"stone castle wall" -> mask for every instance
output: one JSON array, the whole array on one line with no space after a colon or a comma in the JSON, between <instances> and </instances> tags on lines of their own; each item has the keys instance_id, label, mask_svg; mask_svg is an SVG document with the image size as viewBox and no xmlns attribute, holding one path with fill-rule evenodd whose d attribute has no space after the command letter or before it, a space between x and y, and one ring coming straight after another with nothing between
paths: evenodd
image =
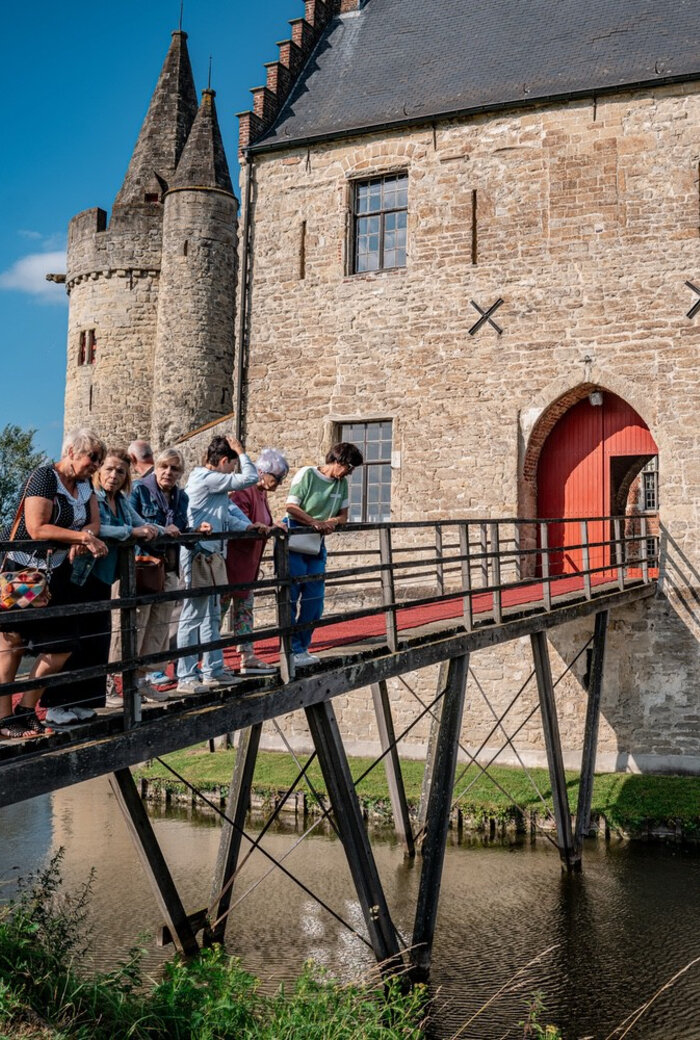
<instances>
[{"instance_id":1,"label":"stone castle wall","mask_svg":"<svg viewBox=\"0 0 700 1040\"><path fill-rule=\"evenodd\" d=\"M164 205L163 256L155 363L152 438L154 447L163 447L189 432L231 411L234 340L236 253L236 199L225 192L213 190L175 190L166 196Z\"/></svg>"},{"instance_id":2,"label":"stone castle wall","mask_svg":"<svg viewBox=\"0 0 700 1040\"><path fill-rule=\"evenodd\" d=\"M681 86L456 121L256 156L250 335L246 361L245 436L250 446L273 442L284 448L294 467L318 460L336 421L391 418L396 459L392 482L392 519L532 515L533 493L531 434L542 435L550 406L568 392L572 403L595 384L624 398L643 416L659 446L661 535L666 560L658 599L612 614L600 740L601 763L622 764L631 756L644 766L670 759L678 766L700 766L698 603L700 564L697 535L700 506L700 390L696 370L700 325L685 316L694 299L684 284L698 269L698 88ZM352 182L396 171L409 173L407 267L370 274L349 274ZM504 705L530 672L529 645L518 643L474 655L463 740L476 747L494 722L476 681L496 707ZM579 747L585 702L585 655L557 688L563 743L570 752ZM592 620L557 630L550 639L555 677L571 662L592 631ZM335 703L358 745L373 738L369 693L364 691ZM478 315L470 300L486 309L502 296L500 338L488 324L469 336ZM397 682L391 689L399 719L417 710L411 694ZM518 736L518 745L543 758L536 719ZM424 695L436 677L415 680Z\"/></svg>"}]
</instances>

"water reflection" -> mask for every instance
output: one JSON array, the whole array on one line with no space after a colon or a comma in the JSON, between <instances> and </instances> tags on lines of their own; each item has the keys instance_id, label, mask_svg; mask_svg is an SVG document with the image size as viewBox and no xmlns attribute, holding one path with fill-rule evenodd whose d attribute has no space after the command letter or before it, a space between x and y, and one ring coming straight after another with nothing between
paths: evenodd
<instances>
[{"instance_id":1,"label":"water reflection","mask_svg":"<svg viewBox=\"0 0 700 1040\"><path fill-rule=\"evenodd\" d=\"M564 1026L567 1038L603 1037L700 950L700 855L688 851L639 845L591 845L586 851L586 872L581 878L561 877L557 853L548 842L487 845L479 841L448 846L434 954L433 982L440 987L434 1036L450 1036L508 979L545 948L556 947L526 974L519 989L506 995L463 1036L485 1040L500 1038L523 1017L525 997L539 987L545 992L551 1019ZM95 963L106 968L127 952L140 932L155 933L162 921L106 781L100 779L0 813L0 880L39 864L58 845L66 845L64 875L71 886L83 882L92 864L98 872L92 905ZM310 957L345 978L354 977L373 963L367 948L277 870L261 881L271 864L255 852L235 884L233 903L250 887L250 894L231 912L227 946L270 986L295 976L304 960ZM217 819L184 810L158 810L153 813L154 826L188 911L207 905L219 834ZM365 931L341 845L332 833L309 837L285 859L285 866L361 932ZM700 972L694 972L663 996L634 1035L646 1040L700 1040ZM392 835L373 838L373 848L394 920L406 939L411 935L420 864L406 863ZM266 834L263 844L274 857L282 857L299 834L289 822ZM173 952L148 944L146 962L152 972Z\"/></svg>"}]
</instances>

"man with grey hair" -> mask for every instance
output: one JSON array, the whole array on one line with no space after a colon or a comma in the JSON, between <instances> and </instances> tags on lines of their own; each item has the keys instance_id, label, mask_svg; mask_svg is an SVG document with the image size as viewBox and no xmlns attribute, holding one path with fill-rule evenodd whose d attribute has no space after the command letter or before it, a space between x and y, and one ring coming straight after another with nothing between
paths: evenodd
<instances>
[{"instance_id":1,"label":"man with grey hair","mask_svg":"<svg viewBox=\"0 0 700 1040\"><path fill-rule=\"evenodd\" d=\"M154 466L154 459L153 450L149 442L143 439L134 439L128 447L128 454L130 458L132 467L134 480L140 480L152 473Z\"/></svg>"}]
</instances>

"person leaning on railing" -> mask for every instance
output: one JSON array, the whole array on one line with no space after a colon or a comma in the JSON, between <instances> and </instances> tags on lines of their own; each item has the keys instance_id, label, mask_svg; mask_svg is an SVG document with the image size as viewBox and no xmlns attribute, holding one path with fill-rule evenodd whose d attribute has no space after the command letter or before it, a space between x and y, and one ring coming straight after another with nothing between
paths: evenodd
<instances>
[{"instance_id":1,"label":"person leaning on railing","mask_svg":"<svg viewBox=\"0 0 700 1040\"><path fill-rule=\"evenodd\" d=\"M258 483L241 491L236 491L229 494L232 505L242 512L250 522L261 525L271 531L273 527L273 521L266 495L279 487L289 471L289 466L284 456L273 448L264 448L255 463L258 476ZM255 656L252 640L242 638L252 634L254 625L254 592L249 589L232 589L222 610L222 617L230 607L231 632L239 638L238 650L241 656L241 674L269 674L278 669ZM257 580L265 544L264 539L243 539L228 541L226 560L228 579L231 584L253 583ZM229 505L229 514L234 515Z\"/></svg>"},{"instance_id":2,"label":"person leaning on railing","mask_svg":"<svg viewBox=\"0 0 700 1040\"><path fill-rule=\"evenodd\" d=\"M11 551L4 565L20 570L28 565L50 571L51 607L84 602L84 589L71 581L73 562L81 552L99 558L107 555L107 545L96 536L100 527L98 505L90 480L104 457L105 445L92 430L81 428L69 432L64 440L61 458L57 463L37 467L25 484L23 505L16 539L50 540L66 546L53 551L48 559L46 548L30 552ZM41 607L17 612L17 624L12 631L0 630L0 684L14 681L25 649L30 648L38 655L29 676L38 680L60 671L80 644L81 619L78 615L43 619ZM71 685L66 684L44 691L40 686L24 693L13 713L11 695L0 696L0 737L17 739L38 736L44 728L34 712L39 699L47 709L46 722L54 725L61 719L62 706L72 700Z\"/></svg>"},{"instance_id":3,"label":"person leaning on railing","mask_svg":"<svg viewBox=\"0 0 700 1040\"><path fill-rule=\"evenodd\" d=\"M229 492L246 488L258 482L258 473L238 439L216 436L209 444L204 465L194 469L190 475L185 489L189 499L188 520L191 528L196 529L208 525L210 531L249 530L252 526L244 515L234 519L228 514ZM203 692L207 689L228 685L237 677L225 668L221 649L202 652L202 673L200 678L197 667L200 654L195 648L197 644L215 641L220 638L220 603L218 595L193 595L184 601L179 623L177 641L179 649L193 647L193 652L179 659L177 668L178 694ZM181 568L185 587L193 589L226 583L225 550L222 540L209 539L200 541L193 547L183 546L181 550ZM236 471L240 459L240 473Z\"/></svg>"},{"instance_id":4,"label":"person leaning on railing","mask_svg":"<svg viewBox=\"0 0 700 1040\"><path fill-rule=\"evenodd\" d=\"M131 504L147 523L160 525L167 535L176 536L190 531L187 516L189 500L185 491L177 486L185 467L184 458L176 448L167 448L156 457L153 472L140 479L134 484L130 497ZM170 631L175 604L172 600L141 605L137 611L137 652L139 656L167 652L170 644ZM164 593L173 592L179 588L180 558L179 546L174 545L162 548L149 547L149 554L164 559ZM167 699L167 690L158 687L169 685L164 662L156 666L158 670L146 676L145 670L141 674L147 678L150 688L145 687L147 699Z\"/></svg>"},{"instance_id":5,"label":"person leaning on railing","mask_svg":"<svg viewBox=\"0 0 700 1040\"><path fill-rule=\"evenodd\" d=\"M165 532L161 525L147 521L135 510L128 497L131 487L130 457L125 448L108 448L103 462L94 478L101 522L100 532L103 537L123 541L133 537L143 541L149 541ZM98 561L88 580L95 600L108 600L118 575L119 565L119 548L111 545L108 556ZM111 610L101 616L102 639L98 651L101 655L101 661L94 660L89 663L106 663L108 659L113 661L121 658L121 635L118 615L112 623ZM104 707L106 691L106 676L93 681L93 693L90 699L99 701ZM142 697L146 692L141 688ZM140 685L145 687L145 679Z\"/></svg>"},{"instance_id":6,"label":"person leaning on railing","mask_svg":"<svg viewBox=\"0 0 700 1040\"><path fill-rule=\"evenodd\" d=\"M324 536L333 532L342 524L347 523L349 502L348 477L364 461L361 451L353 443L339 442L333 446L326 456L325 464L319 467L304 467L296 473L292 480L286 505L287 515L285 520L291 531L299 527L310 528ZM325 590L324 581L318 581L290 584L290 594L293 624L300 624L318 621L323 614ZM295 538L290 537L289 568L291 578L307 575L321 575L325 572L326 557L325 538L321 537L318 553L294 551ZM319 659L308 652L313 632L310 628L293 636L291 642L295 665L302 666L314 663Z\"/></svg>"}]
</instances>

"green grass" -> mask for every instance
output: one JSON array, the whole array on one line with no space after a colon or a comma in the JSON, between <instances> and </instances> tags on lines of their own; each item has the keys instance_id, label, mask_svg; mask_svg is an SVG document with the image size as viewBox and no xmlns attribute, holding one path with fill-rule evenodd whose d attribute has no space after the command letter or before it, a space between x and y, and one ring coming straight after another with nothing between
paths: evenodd
<instances>
[{"instance_id":1,"label":"green grass","mask_svg":"<svg viewBox=\"0 0 700 1040\"><path fill-rule=\"evenodd\" d=\"M428 1000L423 986L409 991L395 979L384 988L375 983L343 985L308 964L294 986L270 996L260 993L258 979L243 970L239 960L228 956L220 946L206 950L189 962L176 959L166 964L162 980L153 982L142 977L140 950L134 949L127 960L109 973L89 973L85 968L86 941L84 937L85 913L90 894L91 880L75 895L62 890L59 853L47 870L28 881L18 901L0 909L0 1040L219 1040L419 1040Z\"/></svg>"},{"instance_id":2,"label":"green grass","mask_svg":"<svg viewBox=\"0 0 700 1040\"><path fill-rule=\"evenodd\" d=\"M593 814L604 814L611 826L633 833L651 826L680 824L686 834L700 834L700 777L649 776L634 774L601 774L595 777L592 807ZM473 765L462 775L464 766L459 764L455 794L462 813L478 820L489 818L508 819L517 815L513 801L525 811L544 812L541 800L525 772L518 768L491 766L488 773L503 787L503 792ZM212 753L200 746L165 756L165 761L200 790L217 792L228 787L236 752L223 750ZM262 751L258 756L254 780L254 792L271 797L291 785L299 771L291 755ZM357 787L360 800L366 808L388 812L389 801L383 764L381 762ZM414 806L418 804L424 768L421 761L403 760L402 773L409 803ZM169 771L156 762L138 771L139 775L174 791L183 789ZM551 809L551 791L547 769L533 768L528 773ZM570 807L575 811L578 793L578 772L566 772ZM315 760L307 773L315 788L325 795L326 790L318 764ZM350 767L354 778L361 776L374 760L367 758L351 758Z\"/></svg>"}]
</instances>

